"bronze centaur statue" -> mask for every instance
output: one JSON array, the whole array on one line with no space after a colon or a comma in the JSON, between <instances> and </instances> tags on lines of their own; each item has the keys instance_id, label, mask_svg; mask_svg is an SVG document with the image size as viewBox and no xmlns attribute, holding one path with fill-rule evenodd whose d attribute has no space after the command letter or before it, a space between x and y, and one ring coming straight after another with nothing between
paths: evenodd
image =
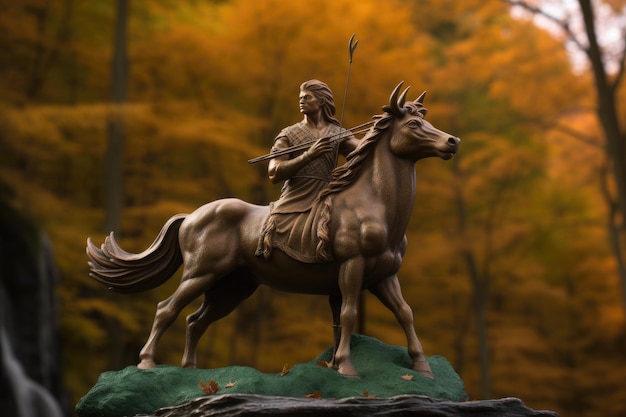
<instances>
[{"instance_id":1,"label":"bronze centaur statue","mask_svg":"<svg viewBox=\"0 0 626 417\"><path fill-rule=\"evenodd\" d=\"M347 376L358 376L350 358L350 340L357 316L359 293L367 289L392 311L405 332L413 369L432 379L433 375L415 331L412 310L403 297L397 275L407 244L405 233L415 200L416 177L414 164L420 159L436 156L448 160L458 151L460 139L437 129L424 119L427 112L423 105L424 93L415 101L406 102L407 87L400 95L401 82L391 95L389 104L383 107L384 113L373 118L373 125L343 165L335 169L332 180L317 200L326 209L325 231L333 260L324 263L306 264L295 260L275 249L269 258L255 255L262 226L269 207L253 205L237 199L224 199L211 202L186 215L177 215L169 219L152 245L142 253L134 254L121 250L111 233L100 249L87 239L87 252L90 259L91 276L115 291L125 293L138 292L154 288L169 279L183 263L184 269L180 285L170 297L159 303L150 336L140 353L140 368L155 367L155 347L163 333L174 321L183 308L204 293L204 300L199 309L187 317L186 345L182 360L183 367L195 367L197 343L210 324L230 313L262 284L288 292L329 296L336 331L334 353L330 366Z\"/></svg>"}]
</instances>

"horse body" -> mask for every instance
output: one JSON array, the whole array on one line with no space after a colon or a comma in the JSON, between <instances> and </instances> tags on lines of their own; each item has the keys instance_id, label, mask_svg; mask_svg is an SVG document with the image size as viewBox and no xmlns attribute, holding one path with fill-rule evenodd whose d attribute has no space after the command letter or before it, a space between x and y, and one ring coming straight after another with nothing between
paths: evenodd
<instances>
[{"instance_id":1,"label":"horse body","mask_svg":"<svg viewBox=\"0 0 626 417\"><path fill-rule=\"evenodd\" d=\"M338 293L337 278L337 262L322 264L304 264L288 256L279 250L274 250L271 257L266 259L255 254L262 225L270 207L253 205L238 199L223 199L206 204L187 216L182 223L179 232L179 240L185 267L184 274L194 277L204 275L207 271L224 270L226 273L237 269L247 269L259 284L265 284L281 291L317 295L326 295Z\"/></svg>"},{"instance_id":2,"label":"horse body","mask_svg":"<svg viewBox=\"0 0 626 417\"><path fill-rule=\"evenodd\" d=\"M459 140L435 128L424 120L423 97L404 106L406 89L398 99L399 84L391 95L389 106L385 106L386 116L380 116L378 131L375 126L356 151L360 156L350 157L321 198L333 203L328 222L328 241L332 248L333 260L327 263L306 264L293 259L277 249L266 259L255 254L261 229L269 207L253 205L237 199L218 200L204 205L189 215L173 218L166 225L152 247L143 254L135 255L121 251L111 236L99 250L89 240L87 251L91 260L92 276L114 289L125 291L143 290L163 282L177 265L185 264L180 285L171 297L159 303L151 333L140 354L140 368L155 367L154 357L157 343L165 329L171 325L183 308L204 293L204 302L196 312L187 317L187 332L183 366L195 367L197 343L208 326L229 313L254 292L260 283L287 292L328 295L335 325L335 342L333 358L330 365L346 376L357 376L350 360L350 338L356 321L359 295L363 289L369 290L394 313L405 332L414 369L432 378L432 374L414 329L412 310L402 296L397 276L406 247L405 234L415 199L415 161L435 155L448 160L458 149ZM157 255L158 251L167 251L168 255ZM161 246L161 239L171 243ZM171 237L177 231L177 240ZM165 257L169 266L163 266ZM135 275L133 269L141 272Z\"/></svg>"}]
</instances>

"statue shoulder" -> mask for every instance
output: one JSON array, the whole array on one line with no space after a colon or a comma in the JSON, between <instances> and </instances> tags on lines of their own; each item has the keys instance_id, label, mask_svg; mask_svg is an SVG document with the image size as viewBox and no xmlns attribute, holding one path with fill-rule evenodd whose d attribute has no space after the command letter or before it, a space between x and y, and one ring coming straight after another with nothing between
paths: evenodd
<instances>
[{"instance_id":1,"label":"statue shoulder","mask_svg":"<svg viewBox=\"0 0 626 417\"><path fill-rule=\"evenodd\" d=\"M349 132L349 130L344 128L340 125L332 123L329 128L329 133L336 134L340 133L344 133Z\"/></svg>"},{"instance_id":2,"label":"statue shoulder","mask_svg":"<svg viewBox=\"0 0 626 417\"><path fill-rule=\"evenodd\" d=\"M286 138L290 146L299 143L303 140L306 140L309 135L301 122L289 126L282 129L276 137L274 143L278 141L282 138Z\"/></svg>"},{"instance_id":3,"label":"statue shoulder","mask_svg":"<svg viewBox=\"0 0 626 417\"><path fill-rule=\"evenodd\" d=\"M287 137L295 135L304 130L304 128L302 122L301 122L288 126L281 130L277 137L285 136Z\"/></svg>"}]
</instances>

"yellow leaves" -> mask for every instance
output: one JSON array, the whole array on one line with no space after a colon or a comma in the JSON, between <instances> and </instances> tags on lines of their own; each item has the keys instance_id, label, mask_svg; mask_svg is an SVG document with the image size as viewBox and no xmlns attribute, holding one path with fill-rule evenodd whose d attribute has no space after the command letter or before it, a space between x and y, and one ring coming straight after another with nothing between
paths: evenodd
<instances>
[{"instance_id":1,"label":"yellow leaves","mask_svg":"<svg viewBox=\"0 0 626 417\"><path fill-rule=\"evenodd\" d=\"M602 329L602 339L609 345L611 340L619 340L622 336L624 327L626 323L623 307L618 304L607 304L600 307L598 316L595 321L597 326Z\"/></svg>"},{"instance_id":2,"label":"yellow leaves","mask_svg":"<svg viewBox=\"0 0 626 417\"><path fill-rule=\"evenodd\" d=\"M322 398L322 392L318 391L314 391L316 392L310 393L305 395L305 398Z\"/></svg>"},{"instance_id":3,"label":"yellow leaves","mask_svg":"<svg viewBox=\"0 0 626 417\"><path fill-rule=\"evenodd\" d=\"M345 119L350 126L368 120L387 99L391 88L402 79L412 86L409 98L427 88L429 117L464 140L458 160L459 178L437 161L418 167L420 201L411 225L409 247L401 273L407 300L432 318L422 323L427 351L442 349L454 360L456 338L467 338L467 350L472 344L470 330L462 330L472 289L457 249L475 250L479 263L492 265L494 294L505 299L506 310L493 324L495 362L504 358L524 367L530 363L523 355L540 356L576 331L562 311L593 324L606 339L618 339L623 324L615 283L600 288L594 283L614 275L614 262L607 253L602 223L605 206L592 188L601 153L555 134L540 138L551 142L548 155L514 140L526 140L527 119L559 111L579 94L580 86L570 73L559 44L529 24L511 20L500 2L468 1L420 2L413 11L411 2L333 1L316 0L301 2L235 0L227 2L145 2L145 10L131 17L133 27L130 104L119 108L92 101L106 100L110 38L86 26L85 13L112 19L112 7L94 3L77 6L76 44L59 52L61 60L71 60L74 70L52 67L45 88L48 103L65 102L74 92L73 105L27 105L18 109L5 106L0 113L1 143L9 150L0 159L1 173L21 195L21 208L38 218L53 240L64 283L59 289L66 355L79 357L85 345L106 352L107 333L93 316L116 320L125 327L124 346L140 346L154 311L155 294L133 298L127 309L105 297L106 290L86 277L84 238L100 227L102 215L101 176L108 118L121 114L126 120L127 133L125 190L134 207L126 207L122 226L130 245L142 249L169 215L194 209L196 205L227 194L244 198L264 180L246 166L245 159L266 153L277 130L299 118L296 100L300 81L319 76L333 87L337 108L341 104L347 60L346 42L353 31L360 42L356 51ZM327 343L328 322L317 318L312 325L309 312L299 300L279 330L291 338L271 338L274 315L261 328L264 339L278 345L259 356L259 367L274 369L268 356L298 350L291 362L318 350L319 345L302 347L292 335L302 333ZM546 256L544 263L514 255L515 244L529 238L528 214L558 229L563 220L591 225L564 233L558 240L544 240L549 253L525 245L530 257ZM4 43L40 42L21 6L5 0L6 9L0 17ZM546 214L546 204L520 184L544 163L548 164L549 206L562 205L568 214ZM3 70L4 101L24 101L24 64ZM469 204L467 231L456 234L455 181L459 182ZM402 345L401 329L380 324L387 311L371 302L368 311L377 318L370 324L389 343L395 334ZM594 121L576 114L562 120L565 125L598 136ZM237 381L200 383L207 394L236 386ZM180 341L163 348L164 362L177 363ZM85 385L85 367L68 369L68 377ZM226 361L228 347L221 341L215 348L215 362ZM480 251L489 243L499 251L497 260ZM576 206L578 199L588 202L591 212L585 213ZM67 78L78 84L77 91L68 91ZM485 235L486 225L495 220L492 235ZM566 292L565 279L571 280L574 294ZM226 321L218 331L227 333L231 322ZM74 395L89 388L75 384ZM500 217L484 209L488 202ZM322 398L322 392L313 392L309 398ZM286 363L279 375L291 373ZM559 374L557 365L546 374ZM411 374L397 377L410 382Z\"/></svg>"},{"instance_id":4,"label":"yellow leaves","mask_svg":"<svg viewBox=\"0 0 626 417\"><path fill-rule=\"evenodd\" d=\"M192 102L169 102L166 109L160 108L160 112L166 111L166 118L161 114L152 114L151 121L156 129L156 139L162 147L171 147L173 143L181 145L206 146L212 145L230 152L236 151L246 155L254 155L261 152L267 152L268 147L255 147L245 140L252 132L263 127L264 122L258 119L235 111L217 110L213 111L211 117L207 117L200 109L196 108L197 104Z\"/></svg>"},{"instance_id":5,"label":"yellow leaves","mask_svg":"<svg viewBox=\"0 0 626 417\"><path fill-rule=\"evenodd\" d=\"M127 123L132 124L136 120L143 118L148 110L147 106L139 104L120 106L114 106L106 104L94 104L96 105L52 106L40 106L6 111L0 124L3 131L14 139L10 144L19 152L42 161L45 157L57 160L61 157L84 157L88 155L99 155L103 153L105 148L106 131L107 121L113 117L123 117Z\"/></svg>"},{"instance_id":6,"label":"yellow leaves","mask_svg":"<svg viewBox=\"0 0 626 417\"><path fill-rule=\"evenodd\" d=\"M106 119L107 106L100 106L70 107L39 107L14 110L7 113L2 127L17 140L11 144L16 148L33 156L41 158L46 155L65 154L76 155L78 150L75 142L67 141L67 136L73 131L103 131ZM42 155L32 155L37 148L41 150Z\"/></svg>"},{"instance_id":7,"label":"yellow leaves","mask_svg":"<svg viewBox=\"0 0 626 417\"><path fill-rule=\"evenodd\" d=\"M604 162L604 153L601 133L597 117L590 112L581 111L564 115L557 120L553 129L547 132L545 138L548 148L548 172L552 180L556 181L561 185L565 180L567 185L571 185L575 187L589 187L598 188L595 184L597 174ZM577 167L574 171L571 166Z\"/></svg>"},{"instance_id":8,"label":"yellow leaves","mask_svg":"<svg viewBox=\"0 0 626 417\"><path fill-rule=\"evenodd\" d=\"M521 46L516 48L504 48L495 55L498 60L494 60L494 77L489 87L488 94L495 99L507 101L518 112L536 117L550 117L559 109L572 103L579 99L578 94L582 92L582 83L568 70L569 63L560 44L545 33L541 36L531 34L538 30L530 25L525 31L511 29L511 42ZM559 77L561 82L557 83L553 81L555 77ZM563 88L563 83L567 83L569 88ZM524 80L520 84L517 80Z\"/></svg>"},{"instance_id":9,"label":"yellow leaves","mask_svg":"<svg viewBox=\"0 0 626 417\"><path fill-rule=\"evenodd\" d=\"M340 92L345 82L345 67L348 57L347 42L352 32L356 32L357 38L361 41L355 53L355 63L359 63L359 74L351 79L351 105L346 108L349 114L356 108L363 109L356 124L379 110L382 100L388 98L389 90L408 73L419 74L424 72L422 63L429 60L428 51L421 49L423 34L410 22L411 11L406 2L387 2L384 8L374 2L352 2L344 0L329 3L320 1L298 2L248 2L239 0L230 2L224 15L224 23L229 29L214 39L214 50L219 51L216 64L223 85L228 85L244 104L258 112L267 112L282 125L297 116L290 116L289 109L296 110L297 86L307 78L323 78L335 92L336 104L339 104ZM315 21L325 23L316 31L305 30L310 24L312 15ZM385 86L384 90L370 88L373 81L375 85ZM350 16L350 29L345 26L345 16ZM361 93L362 101L354 98L357 93ZM419 49L421 56L414 56Z\"/></svg>"}]
</instances>

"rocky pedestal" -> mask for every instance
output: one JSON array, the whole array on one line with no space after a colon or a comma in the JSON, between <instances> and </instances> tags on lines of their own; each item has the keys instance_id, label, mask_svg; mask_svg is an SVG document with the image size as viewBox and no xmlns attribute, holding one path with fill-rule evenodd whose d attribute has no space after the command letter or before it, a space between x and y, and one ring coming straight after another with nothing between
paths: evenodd
<instances>
[{"instance_id":1,"label":"rocky pedestal","mask_svg":"<svg viewBox=\"0 0 626 417\"><path fill-rule=\"evenodd\" d=\"M234 394L200 398L179 406L160 409L150 417L226 417L278 416L291 417L380 417L404 416L421 417L539 417L557 417L556 413L545 411L535 411L525 406L520 399L511 398L483 401L456 402L415 395L402 395L384 399L357 397L335 400L313 399L301 399L281 397L270 397L242 394Z\"/></svg>"},{"instance_id":2,"label":"rocky pedestal","mask_svg":"<svg viewBox=\"0 0 626 417\"><path fill-rule=\"evenodd\" d=\"M347 378L319 364L330 360L331 348L310 362L297 365L286 371L272 374L262 373L252 368L238 366L216 369L186 369L164 365L150 370L140 370L133 366L120 371L103 373L97 383L77 405L76 410L79 417L114 417L140 415L161 416L194 416L198 417L219 416L384 416L404 415L427 416L556 416L549 412L537 412L527 408L517 398L491 401L468 402L462 381L445 358L438 356L428 358L436 379L431 380L411 370L409 357L405 347L390 346L370 337L354 334L352 342L352 358L361 378Z\"/></svg>"}]
</instances>

